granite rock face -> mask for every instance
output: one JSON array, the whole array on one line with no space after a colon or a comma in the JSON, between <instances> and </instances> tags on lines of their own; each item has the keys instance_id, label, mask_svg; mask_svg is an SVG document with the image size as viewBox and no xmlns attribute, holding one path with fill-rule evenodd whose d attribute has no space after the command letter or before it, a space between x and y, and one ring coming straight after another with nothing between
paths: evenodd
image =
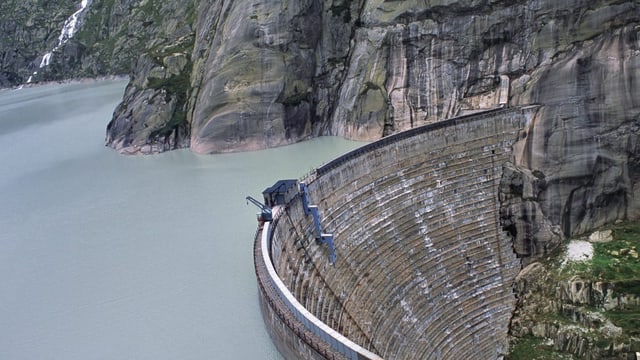
<instances>
[{"instance_id":1,"label":"granite rock face","mask_svg":"<svg viewBox=\"0 0 640 360\"><path fill-rule=\"evenodd\" d=\"M638 161L639 156L638 139L640 127L640 99L635 95L639 92L640 58L639 25L626 25L570 46L571 51L554 54L554 61L546 64L518 81L522 88L512 90L514 103L538 103L544 105L531 125L522 135L517 146L521 150L514 162L516 171L525 191L506 202L503 216L506 220L518 218L526 221L515 221L521 229L510 228L516 239L516 248L522 256L542 255L562 238L577 235L619 219L637 219L640 207ZM600 11L613 16L612 9L624 6L618 5ZM543 236L537 236L535 227L546 229ZM603 20L596 10L589 16ZM619 20L622 16L617 14L614 19Z\"/></svg>"},{"instance_id":2,"label":"granite rock face","mask_svg":"<svg viewBox=\"0 0 640 360\"><path fill-rule=\"evenodd\" d=\"M185 16L185 12L193 14L193 6L190 2L180 3L162 2L158 0L88 0L88 9L79 16L79 29L62 47L53 51L50 65L39 69L43 55L56 47L64 24L67 20L80 6L80 1L23 1L7 0L0 3L0 87L9 87L24 84L35 70L39 73L32 77L33 82L60 80L72 78L128 74L134 70L138 57L173 38L179 37L192 32L190 25L193 21L193 16Z\"/></svg>"},{"instance_id":3,"label":"granite rock face","mask_svg":"<svg viewBox=\"0 0 640 360\"><path fill-rule=\"evenodd\" d=\"M223 2L221 6L211 8L218 22L202 62L202 76L199 90L192 103L191 134L191 148L195 151L204 153L257 149L285 144L310 136L314 120L312 116L313 79L315 72L315 54L320 43L322 7L316 0L260 2L250 1Z\"/></svg>"},{"instance_id":4,"label":"granite rock face","mask_svg":"<svg viewBox=\"0 0 640 360\"><path fill-rule=\"evenodd\" d=\"M132 68L130 79L122 103L116 108L113 118L107 128L106 143L124 154L149 154L187 147L190 129L187 119L187 104L190 91L193 67L192 56L195 39L195 27L196 6L193 1L179 2L152 0L135 1L122 0L114 4L104 1L93 5L93 17L88 17L87 23L95 26L93 31L86 25L80 38L99 33L100 29L109 29L106 45L98 42L89 53L87 63L101 65L105 68L122 68L117 64L129 63ZM111 6L107 17L99 11L98 5ZM119 25L114 27L103 24L115 20Z\"/></svg>"},{"instance_id":5,"label":"granite rock face","mask_svg":"<svg viewBox=\"0 0 640 360\"><path fill-rule=\"evenodd\" d=\"M18 2L10 0L0 3L0 87L18 86L27 83L30 77L33 83L83 77L96 77L114 74L131 74L131 80L122 103L117 109L113 121L108 125L106 141L113 147L127 153L154 153L188 146L190 126L186 121L186 106L192 72L191 55L195 38L195 6L193 1L179 2L152 0L93 0L88 2L88 8L79 19L80 27L73 37L57 49L58 38L65 22L80 6L80 1L53 2L49 1ZM43 55L54 49L49 66L39 68Z\"/></svg>"},{"instance_id":6,"label":"granite rock face","mask_svg":"<svg viewBox=\"0 0 640 360\"><path fill-rule=\"evenodd\" d=\"M287 2L225 2L209 8L217 26L207 33L210 39L201 62L194 67L199 77L187 111L191 128L190 146L194 151L207 153L261 148L294 142L314 135L338 135L360 140L373 140L388 134L462 114L499 106L537 104L542 105L534 121L521 137L511 171L528 191L505 193L502 215L504 225L515 237L517 253L528 261L553 250L561 240L621 218L638 218L638 129L640 117L638 90L640 67L640 4L636 1L381 1L326 1Z\"/></svg>"},{"instance_id":7,"label":"granite rock face","mask_svg":"<svg viewBox=\"0 0 640 360\"><path fill-rule=\"evenodd\" d=\"M181 142L198 152L210 153L264 148L298 141L315 135L339 135L361 140L373 140L388 134L472 111L499 106L538 103L547 105L539 118L574 116L578 122L585 117L574 112L579 97L586 98L602 109L613 109L624 103L625 112L616 111L616 125L638 112L633 97L633 78L637 76L637 44L638 4L634 1L509 1L330 1L308 0L299 2L281 1L244 2L224 1L197 4L194 45L186 117L190 135ZM600 78L612 83L619 79L627 79L617 84L595 88ZM595 91L606 94L607 100L592 96ZM592 94L583 91L591 80Z\"/></svg>"},{"instance_id":8,"label":"granite rock face","mask_svg":"<svg viewBox=\"0 0 640 360\"><path fill-rule=\"evenodd\" d=\"M0 4L0 87L9 87L24 83L32 73L38 69L43 54L57 44L60 31L67 17L75 11L73 3L67 1L60 3L45 1L32 1L28 2L15 0L3 0Z\"/></svg>"},{"instance_id":9,"label":"granite rock face","mask_svg":"<svg viewBox=\"0 0 640 360\"><path fill-rule=\"evenodd\" d=\"M533 104L542 105L533 123L522 133L517 146L520 151L507 168L501 195L503 225L515 238L518 255L530 260L551 250L563 239L620 218L638 218L640 212L638 179L640 172L638 133L640 118L639 78L640 70L640 2L632 0L516 0L366 0L236 1L176 2L153 0L94 0L77 36L62 49L42 79L130 72L132 81L107 130L106 143L124 153L152 153L188 147L197 152L210 153L257 149L286 144L321 135L338 135L360 140L373 140L389 134L459 115L496 107ZM52 8L50 2L21 3L9 1L1 4L0 23L4 36L0 43L1 85L17 85L29 75L39 56L55 42L56 30L73 10L72 4Z\"/></svg>"},{"instance_id":10,"label":"granite rock face","mask_svg":"<svg viewBox=\"0 0 640 360\"><path fill-rule=\"evenodd\" d=\"M514 289L519 303L511 321L510 336L523 338L529 336L548 339L547 346L557 353L571 354L581 359L624 359L633 358L640 345L639 340L631 329L618 327L610 320L608 311L631 311L637 308L640 300L637 295L625 293L620 283L584 280L577 275L567 279L558 277L559 270L552 265L533 262L522 270L516 279Z\"/></svg>"},{"instance_id":11,"label":"granite rock face","mask_svg":"<svg viewBox=\"0 0 640 360\"><path fill-rule=\"evenodd\" d=\"M174 2L155 0L93 0L76 36L54 54L51 65L39 73L35 81L129 73L131 80L107 128L106 144L125 154L150 154L184 147L203 154L267 148L300 141L314 136L337 135L359 140L374 140L390 134L464 114L503 106L540 105L532 121L516 138L513 160L505 164L499 191L501 225L514 238L514 249L526 266L553 251L566 239L620 219L640 219L640 2L636 0L224 0ZM62 24L77 8L76 1L0 1L0 88L23 84L39 65L43 54L55 46ZM544 281L545 275L534 266L520 277ZM548 335L558 329L539 328L530 331ZM540 282L540 294L547 290Z\"/></svg>"}]
</instances>

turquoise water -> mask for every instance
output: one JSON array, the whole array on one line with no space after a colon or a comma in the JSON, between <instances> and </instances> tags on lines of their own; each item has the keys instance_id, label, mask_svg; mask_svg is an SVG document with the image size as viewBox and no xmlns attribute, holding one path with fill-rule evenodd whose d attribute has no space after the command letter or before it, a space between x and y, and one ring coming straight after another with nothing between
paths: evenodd
<instances>
[{"instance_id":1,"label":"turquoise water","mask_svg":"<svg viewBox=\"0 0 640 360\"><path fill-rule=\"evenodd\" d=\"M246 194L261 199L261 191L281 178L297 178L316 166L361 144L336 138L322 138L287 147L256 152L202 156L183 150L146 157L124 157L103 146L105 127L124 90L125 81L106 81L93 84L51 85L0 93L0 359L281 359L266 332L259 309L252 259L252 246L257 208L245 203Z\"/></svg>"}]
</instances>

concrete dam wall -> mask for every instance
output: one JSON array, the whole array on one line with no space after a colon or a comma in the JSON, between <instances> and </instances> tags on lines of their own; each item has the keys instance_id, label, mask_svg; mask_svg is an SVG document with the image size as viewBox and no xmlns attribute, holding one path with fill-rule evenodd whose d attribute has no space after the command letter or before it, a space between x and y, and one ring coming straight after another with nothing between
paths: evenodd
<instances>
[{"instance_id":1,"label":"concrete dam wall","mask_svg":"<svg viewBox=\"0 0 640 360\"><path fill-rule=\"evenodd\" d=\"M512 283L520 268L510 239L500 226L498 190L503 164L512 158L512 145L526 128L536 107L500 109L453 119L400 133L362 147L319 168L304 179L311 203L318 206L323 231L333 235L337 260L332 265L328 245L315 239L313 218L305 213L301 194L274 209L273 221L266 224L267 233L257 232L255 252L256 268L264 317L270 332L281 352L288 358L304 358L467 359L495 359L506 352L509 321L515 306ZM321 322L349 340L366 351L348 350L315 323ZM313 320L306 319L299 305L312 315ZM288 291L295 300L287 300L283 293Z\"/></svg>"}]
</instances>

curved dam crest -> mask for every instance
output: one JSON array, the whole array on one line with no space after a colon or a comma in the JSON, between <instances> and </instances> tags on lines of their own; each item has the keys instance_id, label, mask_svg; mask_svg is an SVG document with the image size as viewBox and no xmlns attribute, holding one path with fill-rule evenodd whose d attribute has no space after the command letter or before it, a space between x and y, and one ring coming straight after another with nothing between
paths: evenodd
<instances>
[{"instance_id":1,"label":"curved dam crest","mask_svg":"<svg viewBox=\"0 0 640 360\"><path fill-rule=\"evenodd\" d=\"M306 214L301 194L297 194L282 207L278 207L265 235L259 231L256 237L255 257L261 304L266 324L279 350L288 358L349 358L422 359L498 358L508 352L507 332L515 301L512 285L521 264L514 252L512 241L499 223L500 202L498 194L503 164L513 160L514 142L524 135L538 107L532 106L502 109L451 119L390 136L351 152L321 167L304 179L311 202L318 206L323 230L333 234L338 261L331 265L327 246L315 239L313 218ZM352 355L316 329L280 294L287 291L309 312L327 326L377 356ZM264 265L269 260L286 289L277 290ZM269 245L266 256L259 256L263 237Z\"/></svg>"}]
</instances>

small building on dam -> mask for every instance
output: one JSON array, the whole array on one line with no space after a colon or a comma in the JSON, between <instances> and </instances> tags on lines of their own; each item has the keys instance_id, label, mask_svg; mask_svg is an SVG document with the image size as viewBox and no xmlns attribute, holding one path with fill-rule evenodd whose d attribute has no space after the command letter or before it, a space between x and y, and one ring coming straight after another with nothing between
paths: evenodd
<instances>
[{"instance_id":1,"label":"small building on dam","mask_svg":"<svg viewBox=\"0 0 640 360\"><path fill-rule=\"evenodd\" d=\"M261 306L267 328L281 353L289 359L496 359L507 353L509 321L516 305L512 285L520 267L511 240L500 224L498 191L503 165L514 157L512 145L527 126L536 112L535 106L498 109L452 119L399 133L361 147L318 168L299 183L287 181L287 188L276 187L282 196L271 196L267 188L263 194L273 216L260 227L255 237L254 257Z\"/></svg>"}]
</instances>

